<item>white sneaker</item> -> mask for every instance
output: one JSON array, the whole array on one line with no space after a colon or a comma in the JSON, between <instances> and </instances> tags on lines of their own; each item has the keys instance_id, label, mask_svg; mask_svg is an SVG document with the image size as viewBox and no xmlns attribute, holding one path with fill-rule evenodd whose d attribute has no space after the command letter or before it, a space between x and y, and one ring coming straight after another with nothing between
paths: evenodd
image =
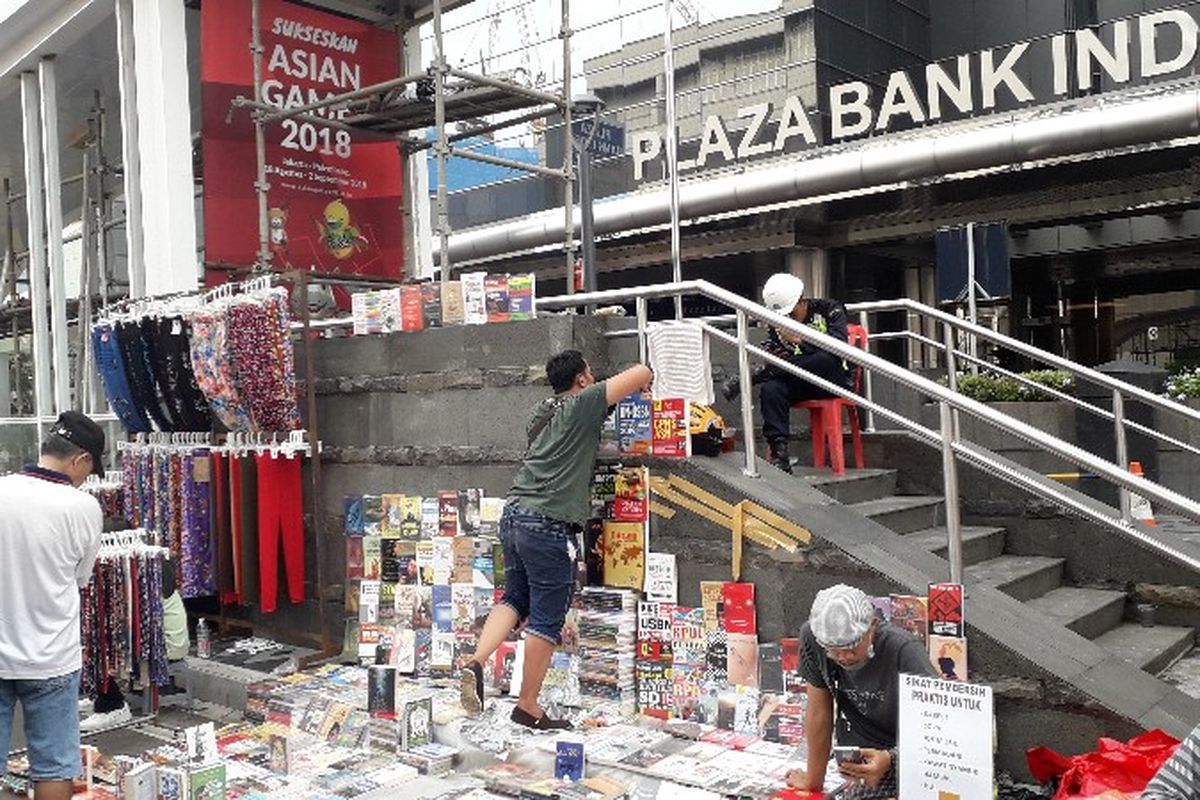
<instances>
[{"instance_id":1,"label":"white sneaker","mask_svg":"<svg viewBox=\"0 0 1200 800\"><path fill-rule=\"evenodd\" d=\"M131 722L133 718L129 707L126 703L120 708L110 712L94 713L80 722L80 733L92 733Z\"/></svg>"},{"instance_id":2,"label":"white sneaker","mask_svg":"<svg viewBox=\"0 0 1200 800\"><path fill-rule=\"evenodd\" d=\"M78 711L80 715L89 715L93 712L94 704L94 700L90 698L86 698L78 701Z\"/></svg>"}]
</instances>

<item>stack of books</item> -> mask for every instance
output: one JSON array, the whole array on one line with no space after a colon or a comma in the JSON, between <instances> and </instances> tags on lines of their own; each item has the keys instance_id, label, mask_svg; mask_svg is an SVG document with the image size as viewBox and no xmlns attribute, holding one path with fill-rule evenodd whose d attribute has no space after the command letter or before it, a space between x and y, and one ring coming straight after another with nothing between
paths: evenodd
<instances>
[{"instance_id":1,"label":"stack of books","mask_svg":"<svg viewBox=\"0 0 1200 800\"><path fill-rule=\"evenodd\" d=\"M583 696L615 702L633 709L636 703L634 656L637 632L637 593L628 590L586 586L581 593L579 622L580 691Z\"/></svg>"}]
</instances>

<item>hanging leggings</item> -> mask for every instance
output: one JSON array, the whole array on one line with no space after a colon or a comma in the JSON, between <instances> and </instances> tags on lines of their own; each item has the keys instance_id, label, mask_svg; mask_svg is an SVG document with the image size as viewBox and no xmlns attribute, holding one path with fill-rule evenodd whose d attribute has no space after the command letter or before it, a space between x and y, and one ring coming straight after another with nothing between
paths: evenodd
<instances>
[{"instance_id":1,"label":"hanging leggings","mask_svg":"<svg viewBox=\"0 0 1200 800\"><path fill-rule=\"evenodd\" d=\"M138 405L127 378L119 341L115 332L110 325L99 325L92 329L92 341L97 367L100 373L108 403L128 433L150 432L152 428L144 409Z\"/></svg>"},{"instance_id":2,"label":"hanging leggings","mask_svg":"<svg viewBox=\"0 0 1200 800\"><path fill-rule=\"evenodd\" d=\"M183 502L181 525L182 552L181 569L183 580L181 586L181 597L188 598L210 596L216 593L216 576L215 572L209 485L211 477L211 462L208 450L198 449L182 456L182 476L181 498Z\"/></svg>"},{"instance_id":3,"label":"hanging leggings","mask_svg":"<svg viewBox=\"0 0 1200 800\"><path fill-rule=\"evenodd\" d=\"M235 387L235 367L227 349L227 320L224 312L218 311L197 313L191 320L190 357L198 387L208 402L211 410L216 419L230 431L246 431L254 429L253 422Z\"/></svg>"},{"instance_id":4,"label":"hanging leggings","mask_svg":"<svg viewBox=\"0 0 1200 800\"><path fill-rule=\"evenodd\" d=\"M168 411L178 430L189 431L208 431L211 427L211 418L207 401L198 387L192 365L190 349L190 325L179 316L160 319L147 317L142 320L142 333L152 357L155 379Z\"/></svg>"},{"instance_id":5,"label":"hanging leggings","mask_svg":"<svg viewBox=\"0 0 1200 800\"><path fill-rule=\"evenodd\" d=\"M228 350L235 367L238 394L248 406L257 429L264 431L287 431L300 427L293 388L289 388L284 372L288 362L283 356L275 321L263 304L252 300L233 303L228 312L227 334Z\"/></svg>"},{"instance_id":6,"label":"hanging leggings","mask_svg":"<svg viewBox=\"0 0 1200 800\"><path fill-rule=\"evenodd\" d=\"M267 613L275 611L278 591L277 573L281 540L286 572L288 595L293 605L304 600L304 535L301 490L301 464L298 458L276 458L266 453L255 457L258 473L259 487L259 565L262 577L261 598L261 611Z\"/></svg>"},{"instance_id":7,"label":"hanging leggings","mask_svg":"<svg viewBox=\"0 0 1200 800\"><path fill-rule=\"evenodd\" d=\"M231 520L231 504L229 474L229 464L224 454L215 452L211 456L210 507L212 515L212 527L215 540L214 548L217 588L222 604L230 604L236 602L236 590L233 543Z\"/></svg>"},{"instance_id":8,"label":"hanging leggings","mask_svg":"<svg viewBox=\"0 0 1200 800\"><path fill-rule=\"evenodd\" d=\"M125 372L132 394L138 406L148 413L160 431L171 431L173 426L160 407L150 360L148 358L139 323L134 322L121 322L116 327L116 333L120 344Z\"/></svg>"},{"instance_id":9,"label":"hanging leggings","mask_svg":"<svg viewBox=\"0 0 1200 800\"><path fill-rule=\"evenodd\" d=\"M248 456L230 456L231 529L234 554L232 559L235 572L235 592L240 605L249 605L259 586L258 544L259 508L257 473L255 458Z\"/></svg>"}]
</instances>

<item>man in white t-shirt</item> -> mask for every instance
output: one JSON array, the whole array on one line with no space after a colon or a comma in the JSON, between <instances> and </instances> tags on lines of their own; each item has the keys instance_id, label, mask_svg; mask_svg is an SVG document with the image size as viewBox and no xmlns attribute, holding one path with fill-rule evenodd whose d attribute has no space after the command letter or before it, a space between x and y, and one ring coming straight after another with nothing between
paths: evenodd
<instances>
[{"instance_id":1,"label":"man in white t-shirt","mask_svg":"<svg viewBox=\"0 0 1200 800\"><path fill-rule=\"evenodd\" d=\"M0 754L7 757L16 702L21 702L35 800L65 800L72 795L72 780L82 772L78 720L79 679L82 665L79 588L89 581L100 545L103 516L97 499L77 489L90 473L102 474L105 437L102 429L82 413L64 412L42 442L38 464L0 478L0 654Z\"/></svg>"}]
</instances>

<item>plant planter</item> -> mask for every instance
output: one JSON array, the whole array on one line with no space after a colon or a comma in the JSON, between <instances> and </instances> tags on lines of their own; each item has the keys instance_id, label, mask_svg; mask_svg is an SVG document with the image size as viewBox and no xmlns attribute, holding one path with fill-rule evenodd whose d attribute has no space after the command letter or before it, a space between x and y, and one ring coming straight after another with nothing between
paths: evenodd
<instances>
[{"instance_id":1,"label":"plant planter","mask_svg":"<svg viewBox=\"0 0 1200 800\"><path fill-rule=\"evenodd\" d=\"M1068 401L1023 402L997 402L984 404L990 408L1015 419L1028 424L1049 435L1068 441L1074 441L1076 407ZM964 440L995 451L1010 453L1015 452L1038 451L1036 447L978 418L960 412L960 436ZM923 406L921 422L925 425L937 430L940 426L938 405L930 403Z\"/></svg>"}]
</instances>

